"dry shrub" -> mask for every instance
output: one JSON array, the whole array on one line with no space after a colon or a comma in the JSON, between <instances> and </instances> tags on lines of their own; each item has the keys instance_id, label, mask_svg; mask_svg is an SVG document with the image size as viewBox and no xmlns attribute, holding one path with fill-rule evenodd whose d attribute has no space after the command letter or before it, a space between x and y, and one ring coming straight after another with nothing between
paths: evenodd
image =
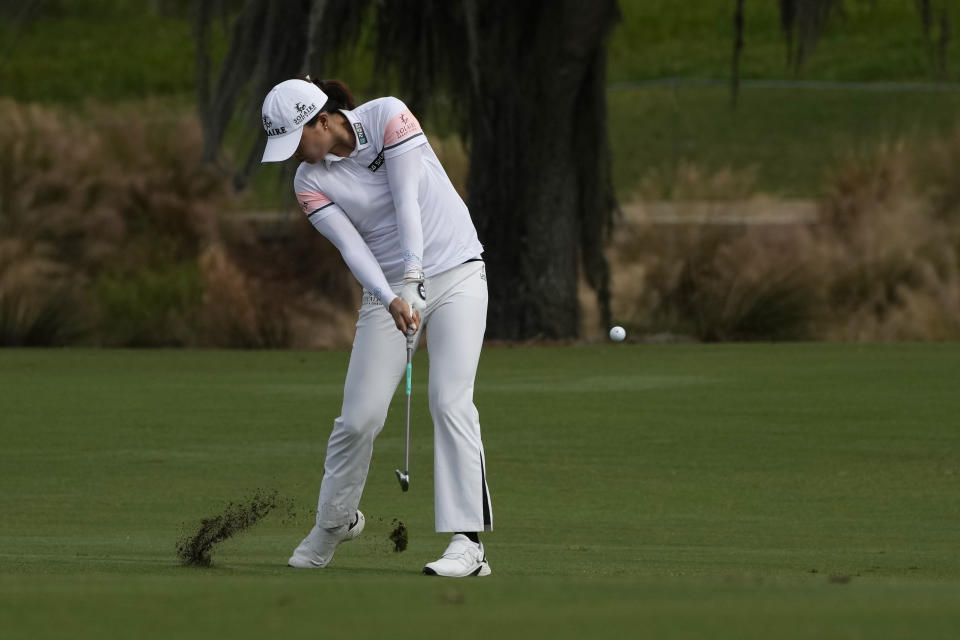
<instances>
[{"instance_id":1,"label":"dry shrub","mask_svg":"<svg viewBox=\"0 0 960 640\"><path fill-rule=\"evenodd\" d=\"M246 275L229 256L222 245L210 245L199 259L204 289L202 316L205 344L221 347L262 348L288 347L292 343L287 298L272 295L268 285L259 279Z\"/></svg>"},{"instance_id":2,"label":"dry shrub","mask_svg":"<svg viewBox=\"0 0 960 640\"><path fill-rule=\"evenodd\" d=\"M673 167L652 170L645 175L635 193L636 199L647 201L663 200L676 201L704 200L709 201L744 199L753 196L756 179L756 168L751 168L735 170L731 168L721 168L712 172L687 161L682 161Z\"/></svg>"},{"instance_id":3,"label":"dry shrub","mask_svg":"<svg viewBox=\"0 0 960 640\"><path fill-rule=\"evenodd\" d=\"M238 309L234 317L244 319L238 323L209 303L204 305L206 343L224 346L282 346L294 348L342 348L351 345L360 297L360 287L347 269L335 247L315 230L300 212L288 218L275 220L255 231L226 224L225 243L217 249L233 268L207 269L209 299L224 297L233 298L230 304ZM236 336L232 343L223 344L224 336ZM221 292L215 282L226 281Z\"/></svg>"},{"instance_id":4,"label":"dry shrub","mask_svg":"<svg viewBox=\"0 0 960 640\"><path fill-rule=\"evenodd\" d=\"M0 346L29 346L65 344L82 333L80 314L72 313L70 308L75 302L72 288L68 285L75 280L70 272L54 259L51 247L45 244L31 245L17 238L0 238Z\"/></svg>"},{"instance_id":5,"label":"dry shrub","mask_svg":"<svg viewBox=\"0 0 960 640\"><path fill-rule=\"evenodd\" d=\"M912 166L908 158L909 150L904 142L882 144L871 153L850 156L832 171L826 182L826 194L820 205L822 222L835 232L842 233L863 227L864 217L869 216L880 206L905 201L912 193Z\"/></svg>"},{"instance_id":6,"label":"dry shrub","mask_svg":"<svg viewBox=\"0 0 960 640\"><path fill-rule=\"evenodd\" d=\"M697 316L697 335L705 341L797 339L807 337L815 308L817 294L813 272L805 262L805 250L809 247L804 230L773 228L764 230L748 229L740 236L716 246L716 250L703 265L697 265L692 275L693 303Z\"/></svg>"},{"instance_id":7,"label":"dry shrub","mask_svg":"<svg viewBox=\"0 0 960 640\"><path fill-rule=\"evenodd\" d=\"M820 240L827 253L828 291L826 315L829 319L821 333L824 338L850 340L939 340L960 338L960 269L960 221L947 206L943 194L952 190L955 177L942 184L925 171L932 157L960 154L960 137L954 136L922 151L900 145L887 146L871 157L850 159L836 174L822 206L826 223L820 231Z\"/></svg>"},{"instance_id":8,"label":"dry shrub","mask_svg":"<svg viewBox=\"0 0 960 640\"><path fill-rule=\"evenodd\" d=\"M631 233L616 242L611 253L614 270L614 316L644 334L686 336L705 341L740 340L794 339L806 337L815 319L816 298L815 275L806 263L806 252L811 249L810 233L804 230L711 224L662 226L647 225L634 228Z\"/></svg>"},{"instance_id":9,"label":"dry shrub","mask_svg":"<svg viewBox=\"0 0 960 640\"><path fill-rule=\"evenodd\" d=\"M257 309L251 296L250 287L246 277L233 261L228 257L224 248L220 245L214 245L207 248L200 257L199 263L204 292L202 313L208 340L215 346L232 346L239 343L244 346L256 346L258 330L256 325Z\"/></svg>"},{"instance_id":10,"label":"dry shrub","mask_svg":"<svg viewBox=\"0 0 960 640\"><path fill-rule=\"evenodd\" d=\"M217 213L228 194L228 181L202 168L199 162L202 136L194 121L174 121L158 108L109 108L86 106L86 114L65 113L35 106L25 106L6 100L0 102L0 114L8 124L0 134L0 150L3 156L0 183L0 212L5 233L30 241L43 240L54 245L61 260L91 271L123 261L130 263L195 255L197 246L215 233Z\"/></svg>"},{"instance_id":11,"label":"dry shrub","mask_svg":"<svg viewBox=\"0 0 960 640\"><path fill-rule=\"evenodd\" d=\"M697 207L696 224L634 224L621 227L609 252L613 270L614 316L644 334L680 334L702 340L799 339L861 340L944 340L960 338L960 190L955 177L960 169L960 129L957 134L921 148L900 143L884 145L871 154L848 158L829 178L826 195L820 202L819 223L784 225L730 224L730 207L703 208L703 203L674 202L678 212ZM731 193L724 185L748 184L729 177L729 171L713 176L686 170L673 194L692 194ZM743 209L777 208L779 203L754 196L739 203ZM704 211L721 219L703 221Z\"/></svg>"},{"instance_id":12,"label":"dry shrub","mask_svg":"<svg viewBox=\"0 0 960 640\"><path fill-rule=\"evenodd\" d=\"M286 314L291 334L290 347L315 349L342 348L351 345L355 333L356 311L360 307L361 288L348 270L336 248L312 227L303 215L298 212L282 224L279 235L286 241L270 246L261 246L257 271L270 276L272 296L286 302ZM245 255L254 255L248 251Z\"/></svg>"},{"instance_id":13,"label":"dry shrub","mask_svg":"<svg viewBox=\"0 0 960 640\"><path fill-rule=\"evenodd\" d=\"M916 187L931 204L937 217L957 224L960 219L960 182L957 178L960 173L960 126L949 135L928 145L922 154L916 156L915 161Z\"/></svg>"},{"instance_id":14,"label":"dry shrub","mask_svg":"<svg viewBox=\"0 0 960 640\"><path fill-rule=\"evenodd\" d=\"M238 347L347 346L351 338L355 288L330 243L306 247L299 239L287 239L293 251L267 246L249 226L223 215L233 201L229 177L201 165L202 133L195 118L175 115L162 107L143 103L124 107L87 106L70 112L0 100L0 179L0 330L4 344L99 344L120 346L203 345ZM320 237L299 215L296 233Z\"/></svg>"},{"instance_id":15,"label":"dry shrub","mask_svg":"<svg viewBox=\"0 0 960 640\"><path fill-rule=\"evenodd\" d=\"M217 206L227 195L223 180L201 169L198 162L201 139L199 128L187 122L174 123L157 108L104 108L88 105L83 113L71 113L0 100L0 115L7 123L0 135L0 233L26 247L18 261L4 263L1 276L5 289L22 291L19 303L29 308L39 307L50 291L71 290L77 304L59 305L60 325L71 326L83 319L100 328L85 339L102 344L181 344L189 341L189 329L182 329L183 321L156 324L157 311L166 314L170 292L178 283L157 282L156 274L181 273L180 265L194 261L197 247L208 241L216 226ZM178 327L178 336L155 334L169 325ZM38 262L38 255L47 262L42 272L27 266ZM134 326L139 318L155 323L147 327ZM150 292L159 292L165 297L149 300Z\"/></svg>"},{"instance_id":16,"label":"dry shrub","mask_svg":"<svg viewBox=\"0 0 960 640\"><path fill-rule=\"evenodd\" d=\"M97 191L96 165L99 148L96 136L82 129L75 131L50 111L36 107L22 107L9 100L0 100L0 116L6 124L0 130L0 237L3 243L0 260L0 315L3 319L3 345L62 344L70 334L79 335L77 328L88 313L86 306L72 295L85 280L85 270L75 268L76 263L86 259L83 238L95 237L109 243L115 227L101 209L84 206L88 193Z\"/></svg>"}]
</instances>

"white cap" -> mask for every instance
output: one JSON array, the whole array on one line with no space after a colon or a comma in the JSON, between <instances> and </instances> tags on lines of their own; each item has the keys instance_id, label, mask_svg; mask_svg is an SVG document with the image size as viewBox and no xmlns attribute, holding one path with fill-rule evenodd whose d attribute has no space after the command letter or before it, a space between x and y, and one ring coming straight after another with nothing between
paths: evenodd
<instances>
[{"instance_id":1,"label":"white cap","mask_svg":"<svg viewBox=\"0 0 960 640\"><path fill-rule=\"evenodd\" d=\"M285 81L277 85L267 94L262 106L262 122L268 138L262 162L274 162L286 160L292 156L299 145L304 124L320 113L328 98L326 94L312 82L296 79Z\"/></svg>"}]
</instances>

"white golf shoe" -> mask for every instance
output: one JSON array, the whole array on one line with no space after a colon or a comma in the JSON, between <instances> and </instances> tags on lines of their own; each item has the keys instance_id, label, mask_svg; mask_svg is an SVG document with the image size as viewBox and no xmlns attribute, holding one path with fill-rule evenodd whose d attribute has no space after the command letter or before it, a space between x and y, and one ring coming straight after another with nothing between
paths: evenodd
<instances>
[{"instance_id":1,"label":"white golf shoe","mask_svg":"<svg viewBox=\"0 0 960 640\"><path fill-rule=\"evenodd\" d=\"M462 534L455 534L451 542L440 559L425 565L422 573L429 575L448 577L486 576L491 575L491 569L486 559L482 543L475 543Z\"/></svg>"},{"instance_id":2,"label":"white golf shoe","mask_svg":"<svg viewBox=\"0 0 960 640\"><path fill-rule=\"evenodd\" d=\"M297 547L288 561L288 565L295 568L315 569L327 567L332 560L337 547L340 543L352 540L359 536L365 525L365 516L357 509L357 518L355 523L331 529L322 528L315 525L309 534Z\"/></svg>"}]
</instances>

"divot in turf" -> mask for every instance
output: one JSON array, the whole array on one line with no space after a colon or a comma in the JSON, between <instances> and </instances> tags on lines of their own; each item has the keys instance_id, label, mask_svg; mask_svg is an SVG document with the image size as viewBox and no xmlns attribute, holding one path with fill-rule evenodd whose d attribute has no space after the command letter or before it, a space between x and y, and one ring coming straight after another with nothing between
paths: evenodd
<instances>
[{"instance_id":1,"label":"divot in turf","mask_svg":"<svg viewBox=\"0 0 960 640\"><path fill-rule=\"evenodd\" d=\"M407 529L403 522L395 518L391 524L395 525L388 538L394 543L394 552L401 552L406 550L408 545L408 534Z\"/></svg>"},{"instance_id":2,"label":"divot in turf","mask_svg":"<svg viewBox=\"0 0 960 640\"><path fill-rule=\"evenodd\" d=\"M198 530L192 535L185 536L179 540L176 546L177 555L183 566L212 567L212 552L215 545L228 539L253 526L272 511L279 507L285 508L289 518L293 508L293 502L280 496L278 491L274 490L269 492L258 488L247 501L229 502L223 513L202 519Z\"/></svg>"}]
</instances>

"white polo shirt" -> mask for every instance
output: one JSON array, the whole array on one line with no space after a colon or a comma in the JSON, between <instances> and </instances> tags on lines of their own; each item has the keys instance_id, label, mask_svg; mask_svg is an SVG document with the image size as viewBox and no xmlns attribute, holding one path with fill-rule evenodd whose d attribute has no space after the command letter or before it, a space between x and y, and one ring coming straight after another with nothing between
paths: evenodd
<instances>
[{"instance_id":1,"label":"white polo shirt","mask_svg":"<svg viewBox=\"0 0 960 640\"><path fill-rule=\"evenodd\" d=\"M317 164L300 163L295 177L294 185L298 201L311 222L315 225L338 210L342 211L357 230L379 265L391 287L399 286L403 279L404 263L394 202L387 178L389 160L419 146L423 146L419 187L419 201L423 238L422 266L426 277L434 276L479 255L483 250L466 206L455 190L427 140L417 120L401 101L390 96L365 103L352 110L340 110L354 129L357 145L346 159L329 153Z\"/></svg>"}]
</instances>

